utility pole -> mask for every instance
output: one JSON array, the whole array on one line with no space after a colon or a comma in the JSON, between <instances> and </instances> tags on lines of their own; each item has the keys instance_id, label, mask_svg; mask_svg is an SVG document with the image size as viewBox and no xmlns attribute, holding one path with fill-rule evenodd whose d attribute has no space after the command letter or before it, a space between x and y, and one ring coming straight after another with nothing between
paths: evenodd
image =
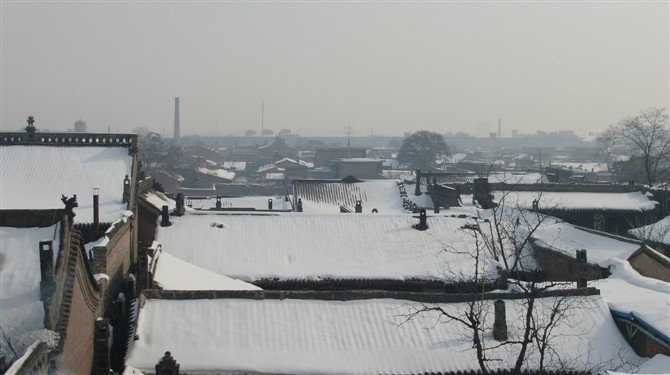
<instances>
[{"instance_id":1,"label":"utility pole","mask_svg":"<svg viewBox=\"0 0 670 375\"><path fill-rule=\"evenodd\" d=\"M347 148L350 148L350 137L352 129L352 127L348 126L344 128L347 130Z\"/></svg>"}]
</instances>

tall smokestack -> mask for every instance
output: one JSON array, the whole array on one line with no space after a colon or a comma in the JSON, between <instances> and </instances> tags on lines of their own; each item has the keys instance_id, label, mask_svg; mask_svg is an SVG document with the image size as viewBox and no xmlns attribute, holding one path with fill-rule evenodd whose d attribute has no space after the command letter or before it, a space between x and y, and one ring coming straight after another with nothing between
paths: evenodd
<instances>
[{"instance_id":1,"label":"tall smokestack","mask_svg":"<svg viewBox=\"0 0 670 375\"><path fill-rule=\"evenodd\" d=\"M499 117L498 122L498 138L502 138L501 129L501 120Z\"/></svg>"},{"instance_id":2,"label":"tall smokestack","mask_svg":"<svg viewBox=\"0 0 670 375\"><path fill-rule=\"evenodd\" d=\"M174 138L175 142L179 142L180 136L179 107L179 97L175 97L175 102L174 123Z\"/></svg>"}]
</instances>

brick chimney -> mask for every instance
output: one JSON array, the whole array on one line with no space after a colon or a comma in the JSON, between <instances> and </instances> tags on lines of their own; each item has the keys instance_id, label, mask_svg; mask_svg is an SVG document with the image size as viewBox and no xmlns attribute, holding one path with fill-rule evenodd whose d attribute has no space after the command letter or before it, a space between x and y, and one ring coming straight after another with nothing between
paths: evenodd
<instances>
[{"instance_id":1,"label":"brick chimney","mask_svg":"<svg viewBox=\"0 0 670 375\"><path fill-rule=\"evenodd\" d=\"M506 312L505 301L498 299L494 304L495 317L493 329L493 335L495 340L500 341L506 341L508 337L507 332L506 316Z\"/></svg>"},{"instance_id":2,"label":"brick chimney","mask_svg":"<svg viewBox=\"0 0 670 375\"><path fill-rule=\"evenodd\" d=\"M576 250L576 280L577 288L587 288L587 253L585 249L580 250Z\"/></svg>"},{"instance_id":3,"label":"brick chimney","mask_svg":"<svg viewBox=\"0 0 670 375\"><path fill-rule=\"evenodd\" d=\"M99 188L94 188L93 191L93 234L92 239L94 240L98 239L99 233Z\"/></svg>"},{"instance_id":4,"label":"brick chimney","mask_svg":"<svg viewBox=\"0 0 670 375\"><path fill-rule=\"evenodd\" d=\"M171 355L171 354L168 350L155 366L155 373L163 375L179 375L179 369L180 365L176 361Z\"/></svg>"},{"instance_id":5,"label":"brick chimney","mask_svg":"<svg viewBox=\"0 0 670 375\"><path fill-rule=\"evenodd\" d=\"M355 211L357 213L362 213L363 208L362 205L362 201L360 200L356 200Z\"/></svg>"},{"instance_id":6,"label":"brick chimney","mask_svg":"<svg viewBox=\"0 0 670 375\"><path fill-rule=\"evenodd\" d=\"M55 288L55 275L53 257L54 257L53 250L53 241L49 240L39 242L40 272L41 272L40 291L40 300L43 301L47 300L52 294Z\"/></svg>"},{"instance_id":7,"label":"brick chimney","mask_svg":"<svg viewBox=\"0 0 670 375\"><path fill-rule=\"evenodd\" d=\"M182 216L185 212L185 199L183 194L182 193L178 193L175 200L176 202L175 214L178 216Z\"/></svg>"},{"instance_id":8,"label":"brick chimney","mask_svg":"<svg viewBox=\"0 0 670 375\"><path fill-rule=\"evenodd\" d=\"M125 177L123 181L123 203L128 203L130 198L130 180L127 174Z\"/></svg>"},{"instance_id":9,"label":"brick chimney","mask_svg":"<svg viewBox=\"0 0 670 375\"><path fill-rule=\"evenodd\" d=\"M103 318L99 318L95 321L94 342L94 361L92 374L97 375L109 375L111 366L110 365L110 338L109 319Z\"/></svg>"},{"instance_id":10,"label":"brick chimney","mask_svg":"<svg viewBox=\"0 0 670 375\"><path fill-rule=\"evenodd\" d=\"M162 206L161 217L161 226L164 227L172 225L169 219L169 212L167 204Z\"/></svg>"}]
</instances>

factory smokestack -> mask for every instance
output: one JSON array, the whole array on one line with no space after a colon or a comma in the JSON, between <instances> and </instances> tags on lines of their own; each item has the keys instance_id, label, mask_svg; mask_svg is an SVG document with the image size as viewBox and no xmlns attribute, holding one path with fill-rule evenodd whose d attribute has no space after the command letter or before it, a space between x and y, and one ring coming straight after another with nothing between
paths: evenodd
<instances>
[{"instance_id":1,"label":"factory smokestack","mask_svg":"<svg viewBox=\"0 0 670 375\"><path fill-rule=\"evenodd\" d=\"M175 101L174 120L174 141L178 143L180 138L180 134L179 109L179 97L175 97Z\"/></svg>"},{"instance_id":2,"label":"factory smokestack","mask_svg":"<svg viewBox=\"0 0 670 375\"><path fill-rule=\"evenodd\" d=\"M498 122L498 138L502 138L501 129L501 120L499 117Z\"/></svg>"}]
</instances>

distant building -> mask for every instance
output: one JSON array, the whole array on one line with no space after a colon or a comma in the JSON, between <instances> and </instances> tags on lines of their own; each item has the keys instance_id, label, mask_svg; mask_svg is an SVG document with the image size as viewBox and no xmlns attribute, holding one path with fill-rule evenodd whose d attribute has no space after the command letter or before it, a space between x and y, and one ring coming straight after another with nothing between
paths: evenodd
<instances>
[{"instance_id":1,"label":"distant building","mask_svg":"<svg viewBox=\"0 0 670 375\"><path fill-rule=\"evenodd\" d=\"M75 122L74 127L74 132L81 133L86 133L87 131L87 123L81 120L79 120Z\"/></svg>"},{"instance_id":2,"label":"distant building","mask_svg":"<svg viewBox=\"0 0 670 375\"><path fill-rule=\"evenodd\" d=\"M333 161L333 169L334 177L340 179L350 175L359 179L383 179L382 170L383 161L379 159L363 158L343 158Z\"/></svg>"}]
</instances>

